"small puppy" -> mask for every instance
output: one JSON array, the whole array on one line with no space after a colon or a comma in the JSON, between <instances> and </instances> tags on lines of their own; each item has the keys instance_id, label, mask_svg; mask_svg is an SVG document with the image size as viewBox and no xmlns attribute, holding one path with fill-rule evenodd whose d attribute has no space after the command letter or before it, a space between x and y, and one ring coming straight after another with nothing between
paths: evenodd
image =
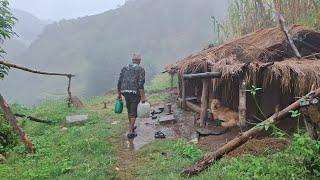
<instances>
[{"instance_id":1,"label":"small puppy","mask_svg":"<svg viewBox=\"0 0 320 180\"><path fill-rule=\"evenodd\" d=\"M237 125L239 121L239 116L237 112L231 110L231 109L222 106L220 101L217 99L213 99L211 103L211 112L213 113L214 119L218 119L223 121L221 125L224 127L233 127Z\"/></svg>"}]
</instances>

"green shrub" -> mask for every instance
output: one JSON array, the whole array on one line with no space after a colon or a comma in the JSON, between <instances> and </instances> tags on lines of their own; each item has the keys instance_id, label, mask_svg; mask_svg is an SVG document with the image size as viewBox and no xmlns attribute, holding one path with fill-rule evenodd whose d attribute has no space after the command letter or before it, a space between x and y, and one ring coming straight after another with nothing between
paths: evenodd
<instances>
[{"instance_id":1,"label":"green shrub","mask_svg":"<svg viewBox=\"0 0 320 180\"><path fill-rule=\"evenodd\" d=\"M4 153L15 146L17 142L17 139L12 129L12 128L8 122L4 117L3 113L0 109L0 154Z\"/></svg>"},{"instance_id":2,"label":"green shrub","mask_svg":"<svg viewBox=\"0 0 320 180\"><path fill-rule=\"evenodd\" d=\"M294 139L290 147L290 150L295 157L300 161L302 161L305 166L312 176L314 176L320 178L320 142L316 140L312 140L307 134L294 134Z\"/></svg>"},{"instance_id":3,"label":"green shrub","mask_svg":"<svg viewBox=\"0 0 320 180\"><path fill-rule=\"evenodd\" d=\"M199 159L205 155L204 151L203 151L196 146L187 142L186 140L179 140L173 147L175 153L184 157L192 159L194 161L198 160Z\"/></svg>"}]
</instances>

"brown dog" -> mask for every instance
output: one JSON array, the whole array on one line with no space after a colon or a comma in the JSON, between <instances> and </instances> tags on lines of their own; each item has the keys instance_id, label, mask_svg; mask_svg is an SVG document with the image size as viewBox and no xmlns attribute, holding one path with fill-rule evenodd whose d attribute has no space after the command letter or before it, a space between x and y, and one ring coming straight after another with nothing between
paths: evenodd
<instances>
[{"instance_id":1,"label":"brown dog","mask_svg":"<svg viewBox=\"0 0 320 180\"><path fill-rule=\"evenodd\" d=\"M222 106L220 101L217 99L213 99L211 103L211 112L212 112L215 119L218 119L223 121L221 125L224 127L233 127L237 125L239 121L239 116L237 112L231 110L231 109Z\"/></svg>"}]
</instances>

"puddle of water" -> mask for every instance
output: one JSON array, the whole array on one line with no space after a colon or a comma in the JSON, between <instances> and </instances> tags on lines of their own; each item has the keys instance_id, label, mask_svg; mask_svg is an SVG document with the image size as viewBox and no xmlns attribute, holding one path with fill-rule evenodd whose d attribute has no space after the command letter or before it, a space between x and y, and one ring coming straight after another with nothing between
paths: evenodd
<instances>
[{"instance_id":1,"label":"puddle of water","mask_svg":"<svg viewBox=\"0 0 320 180\"><path fill-rule=\"evenodd\" d=\"M154 136L156 132L161 131L166 135L166 139L170 139L177 138L179 133L177 133L175 128L173 127L176 125L159 125L157 121L158 120L153 120L150 118L145 118L143 119L137 119L136 123L137 127L136 131L138 135L136 138L132 139L128 139L125 137L126 138L125 145L126 145L126 149L131 150L138 150L141 148L145 145L150 143L156 140Z\"/></svg>"}]
</instances>

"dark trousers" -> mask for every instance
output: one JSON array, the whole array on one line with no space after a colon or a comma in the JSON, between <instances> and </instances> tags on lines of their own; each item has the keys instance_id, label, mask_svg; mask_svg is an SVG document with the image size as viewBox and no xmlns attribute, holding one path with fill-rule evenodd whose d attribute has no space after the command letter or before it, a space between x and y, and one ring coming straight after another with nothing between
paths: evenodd
<instances>
[{"instance_id":1,"label":"dark trousers","mask_svg":"<svg viewBox=\"0 0 320 180\"><path fill-rule=\"evenodd\" d=\"M128 113L128 116L131 118L136 118L137 116L137 112L138 104L139 104L141 99L140 95L132 93L123 93L122 95L125 97L126 105Z\"/></svg>"}]
</instances>

